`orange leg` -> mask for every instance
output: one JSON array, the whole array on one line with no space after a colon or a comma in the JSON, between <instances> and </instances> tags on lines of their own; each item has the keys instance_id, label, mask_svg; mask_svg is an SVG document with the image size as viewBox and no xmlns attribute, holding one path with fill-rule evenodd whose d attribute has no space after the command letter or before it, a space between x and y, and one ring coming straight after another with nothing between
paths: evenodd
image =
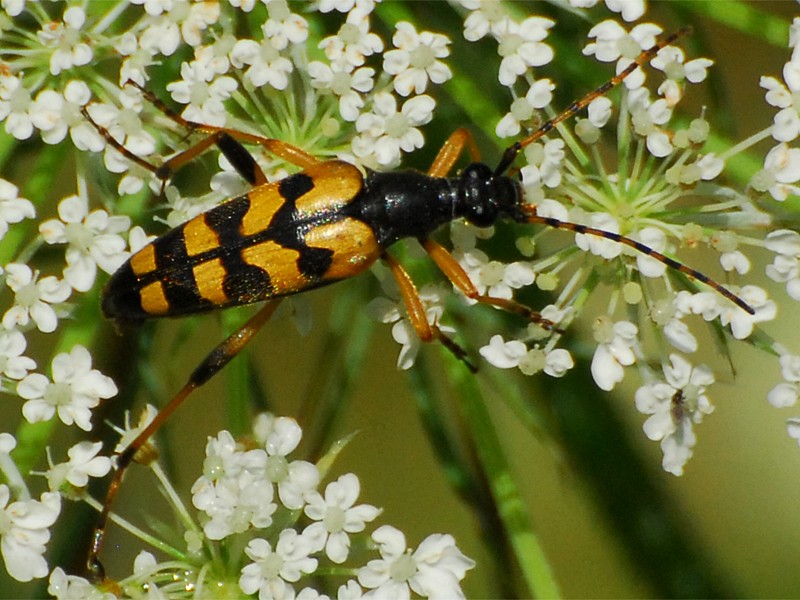
<instances>
[{"instance_id":1,"label":"orange leg","mask_svg":"<svg viewBox=\"0 0 800 600\"><path fill-rule=\"evenodd\" d=\"M442 332L437 325L428 323L426 312L416 287L411 278L399 262L388 254L384 254L382 258L389 268L397 283L411 323L421 341L426 342L436 340L442 343L454 356L465 364L472 372L476 372L477 368L467 360L467 353L451 338Z\"/></svg>"},{"instance_id":2,"label":"orange leg","mask_svg":"<svg viewBox=\"0 0 800 600\"><path fill-rule=\"evenodd\" d=\"M480 303L495 306L501 309L521 316L549 330L555 330L555 324L541 316L541 314L524 305L512 300L488 296L479 293L467 274L451 253L438 243L430 239L419 240L426 251L439 268L453 284L458 289L466 296Z\"/></svg>"},{"instance_id":3,"label":"orange leg","mask_svg":"<svg viewBox=\"0 0 800 600\"><path fill-rule=\"evenodd\" d=\"M241 143L260 145L270 153L282 159L303 169L307 168L320 161L300 148L277 139L269 138L230 128L215 126L187 120L170 108L154 94L137 83L129 80L126 84L137 88L151 104L168 117L179 125L193 131L204 133L218 140L226 135ZM204 150L217 142L211 141L198 151L193 151L194 146L167 161L175 170L198 155ZM253 182L247 176L242 174L249 181L255 184L263 182ZM185 154L185 158L179 158Z\"/></svg>"},{"instance_id":4,"label":"orange leg","mask_svg":"<svg viewBox=\"0 0 800 600\"><path fill-rule=\"evenodd\" d=\"M470 154L472 161L476 162L480 160L480 155L473 136L470 131L464 128L459 128L451 134L445 142L437 155L428 171L428 175L435 177L446 177L450 172L466 146Z\"/></svg>"},{"instance_id":5,"label":"orange leg","mask_svg":"<svg viewBox=\"0 0 800 600\"><path fill-rule=\"evenodd\" d=\"M109 131L94 121L86 106L81 109L82 114L95 128L108 144L130 161L154 173L162 182L166 182L178 169L200 155L212 146L216 145L242 177L253 186L267 183L267 178L250 152L244 148L243 143L259 145L271 154L305 169L320 161L300 148L282 141L228 128L220 127L187 121L166 106L151 93L137 85L149 101L169 118L187 129L207 134L203 139L157 166L131 152L113 137Z\"/></svg>"},{"instance_id":6,"label":"orange leg","mask_svg":"<svg viewBox=\"0 0 800 600\"><path fill-rule=\"evenodd\" d=\"M554 329L554 324L530 308L512 300L496 298L480 294L462 267L444 247L430 239L421 239L420 242L439 268L452 283L458 289L466 296L480 303L492 305L512 313L518 314L531 321L539 324L548 329ZM471 159L476 162L480 160L478 149L473 137L467 129L460 128L453 133L444 144L434 160L427 174L436 177L444 177L448 175L466 147L470 154Z\"/></svg>"},{"instance_id":7,"label":"orange leg","mask_svg":"<svg viewBox=\"0 0 800 600\"><path fill-rule=\"evenodd\" d=\"M158 413L155 417L117 457L117 465L107 492L104 504L93 533L92 544L87 563L88 571L97 582L105 579L105 573L99 555L102 550L109 513L120 487L126 469L137 459L137 455L164 423L183 403L191 393L210 379L241 351L266 323L280 304L281 299L274 299L269 301L252 317L242 326L216 347L193 372L184 386Z\"/></svg>"}]
</instances>

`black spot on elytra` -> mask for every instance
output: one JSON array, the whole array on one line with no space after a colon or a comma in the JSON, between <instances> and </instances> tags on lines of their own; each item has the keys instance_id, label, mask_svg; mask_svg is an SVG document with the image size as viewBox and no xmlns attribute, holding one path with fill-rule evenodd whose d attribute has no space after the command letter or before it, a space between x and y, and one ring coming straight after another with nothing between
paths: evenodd
<instances>
[{"instance_id":1,"label":"black spot on elytra","mask_svg":"<svg viewBox=\"0 0 800 600\"><path fill-rule=\"evenodd\" d=\"M298 199L309 192L314 188L314 183L312 178L304 173L298 173L285 178L279 182L278 187L280 195L288 202L293 204Z\"/></svg>"},{"instance_id":2,"label":"black spot on elytra","mask_svg":"<svg viewBox=\"0 0 800 600\"><path fill-rule=\"evenodd\" d=\"M310 247L306 246L300 250L300 255L297 260L297 264L300 271L305 277L311 280L317 280L322 278L331 266L333 254L333 249Z\"/></svg>"}]
</instances>

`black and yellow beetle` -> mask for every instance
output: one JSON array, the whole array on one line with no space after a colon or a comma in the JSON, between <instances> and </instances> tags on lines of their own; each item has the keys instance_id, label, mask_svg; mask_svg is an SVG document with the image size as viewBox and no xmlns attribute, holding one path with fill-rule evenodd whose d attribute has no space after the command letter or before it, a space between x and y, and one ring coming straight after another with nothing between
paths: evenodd
<instances>
[{"instance_id":1,"label":"black and yellow beetle","mask_svg":"<svg viewBox=\"0 0 800 600\"><path fill-rule=\"evenodd\" d=\"M380 259L386 262L397 282L415 331L423 341L438 340L468 365L463 349L428 321L418 291L402 266L385 251L397 241L416 237L430 256L457 289L472 299L523 315L548 327L554 326L529 308L513 301L481 295L452 254L428 236L442 225L461 218L477 226L489 226L501 219L538 224L611 239L648 255L708 285L750 313L754 311L737 296L700 273L636 241L614 233L537 215L534 206L525 203L520 182L506 174L521 150L621 82L640 65L685 32L680 30L642 53L627 69L506 150L495 169L480 162L476 146L468 130L459 129L445 142L427 173L408 171L380 172L365 170L339 160L322 161L285 142L230 129L189 122L176 115L144 89L145 95L172 119L192 131L208 134L204 140L156 167L127 151L99 125L94 126L119 152L164 180L176 169L215 144L253 188L167 232L132 256L111 278L103 292L102 307L105 316L120 322L133 322L151 318L172 317L255 302L267 302L247 323L216 347L191 375L188 382L120 455L93 540L89 566L96 578L104 575L99 559L108 514L125 470L139 450L194 389L203 384L233 358L271 316L281 298L355 276ZM270 184L243 143L260 145L270 153L300 167L302 171ZM455 177L447 176L466 148L474 161ZM84 116L93 123L89 111L84 108Z\"/></svg>"}]
</instances>

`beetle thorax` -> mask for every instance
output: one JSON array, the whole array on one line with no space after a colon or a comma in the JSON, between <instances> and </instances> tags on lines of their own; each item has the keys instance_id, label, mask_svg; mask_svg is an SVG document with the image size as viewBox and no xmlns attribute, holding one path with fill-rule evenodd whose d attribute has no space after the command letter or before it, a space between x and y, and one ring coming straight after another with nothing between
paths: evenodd
<instances>
[{"instance_id":1,"label":"beetle thorax","mask_svg":"<svg viewBox=\"0 0 800 600\"><path fill-rule=\"evenodd\" d=\"M458 189L455 210L457 216L463 217L472 224L481 227L486 227L492 225L500 218L504 217L517 218L522 194L519 184L513 179L504 175L496 176L490 167L482 163L472 163L464 170L458 180Z\"/></svg>"}]
</instances>

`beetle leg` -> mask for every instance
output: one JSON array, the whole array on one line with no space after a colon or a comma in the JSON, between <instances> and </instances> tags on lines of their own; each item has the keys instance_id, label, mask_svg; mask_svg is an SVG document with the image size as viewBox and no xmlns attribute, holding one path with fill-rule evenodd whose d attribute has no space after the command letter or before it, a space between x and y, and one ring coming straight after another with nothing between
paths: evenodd
<instances>
[{"instance_id":1,"label":"beetle leg","mask_svg":"<svg viewBox=\"0 0 800 600\"><path fill-rule=\"evenodd\" d=\"M225 127L221 127L187 120L169 107L152 92L134 81L128 80L125 85L130 85L137 88L149 102L171 120L193 132L205 133L218 140L226 134L238 142L263 146L266 151L303 169L307 168L319 162L319 160L300 148L280 140ZM175 164L175 169L198 155L202 150L189 155L186 159ZM183 154L190 154L193 148L190 148L170 160L174 160ZM221 151L236 165L224 148L220 147ZM240 171L243 177L250 182L255 183L246 175ZM212 141L206 145L203 149L218 142ZM256 183L264 183L265 179ZM241 151L248 152L242 148Z\"/></svg>"},{"instance_id":2,"label":"beetle leg","mask_svg":"<svg viewBox=\"0 0 800 600\"><path fill-rule=\"evenodd\" d=\"M138 88L153 105L178 124L194 132L199 132L207 134L205 138L166 160L162 164L157 166L131 152L112 136L108 130L93 119L87 107L82 107L81 111L83 115L94 127L109 145L129 160L155 174L162 182L162 187L174 172L203 153L210 147L216 145L240 175L251 185L255 186L267 183L267 178L253 156L242 144L247 143L261 146L269 153L303 169L316 164L320 161L300 148L279 140L245 132L230 128L220 127L188 121L173 111L151 93L137 84L133 84Z\"/></svg>"},{"instance_id":3,"label":"beetle leg","mask_svg":"<svg viewBox=\"0 0 800 600\"><path fill-rule=\"evenodd\" d=\"M443 177L447 176L461 155L466 145L473 163L480 161L480 155L473 136L467 128L459 128L450 135L443 145L429 169L427 174L433 177Z\"/></svg>"},{"instance_id":4,"label":"beetle leg","mask_svg":"<svg viewBox=\"0 0 800 600\"><path fill-rule=\"evenodd\" d=\"M418 337L424 342L439 341L459 360L465 364L472 372L476 372L477 368L467 360L467 353L451 338L441 331L437 325L428 323L426 312L416 287L411 278L399 262L387 253L381 257L388 266L397 283L411 323Z\"/></svg>"},{"instance_id":5,"label":"beetle leg","mask_svg":"<svg viewBox=\"0 0 800 600\"><path fill-rule=\"evenodd\" d=\"M458 262L446 248L431 239L420 239L420 241L427 253L453 285L467 297L479 303L495 306L505 311L520 315L530 321L539 325L548 330L556 330L554 323L542 317L541 314L524 305L513 300L493 297L479 293L467 274Z\"/></svg>"},{"instance_id":6,"label":"beetle leg","mask_svg":"<svg viewBox=\"0 0 800 600\"><path fill-rule=\"evenodd\" d=\"M103 544L110 510L121 484L125 472L132 462L141 459L141 451L160 427L179 407L193 391L208 381L242 350L270 318L280 303L281 299L274 299L269 301L243 325L216 347L192 373L183 388L160 410L156 416L117 456L116 469L106 494L106 498L92 536L92 543L87 563L90 574L99 582L105 578L104 569L99 559Z\"/></svg>"},{"instance_id":7,"label":"beetle leg","mask_svg":"<svg viewBox=\"0 0 800 600\"><path fill-rule=\"evenodd\" d=\"M222 153L226 156L239 174L252 185L259 185L267 182L265 175L252 156L242 145L223 130L216 131L185 150L173 156L158 166L135 154L114 138L108 130L93 119L87 107L82 107L81 111L85 119L90 122L108 144L130 161L151 172L162 181L162 189L173 173L185 164L198 156L213 145L217 145Z\"/></svg>"}]
</instances>

